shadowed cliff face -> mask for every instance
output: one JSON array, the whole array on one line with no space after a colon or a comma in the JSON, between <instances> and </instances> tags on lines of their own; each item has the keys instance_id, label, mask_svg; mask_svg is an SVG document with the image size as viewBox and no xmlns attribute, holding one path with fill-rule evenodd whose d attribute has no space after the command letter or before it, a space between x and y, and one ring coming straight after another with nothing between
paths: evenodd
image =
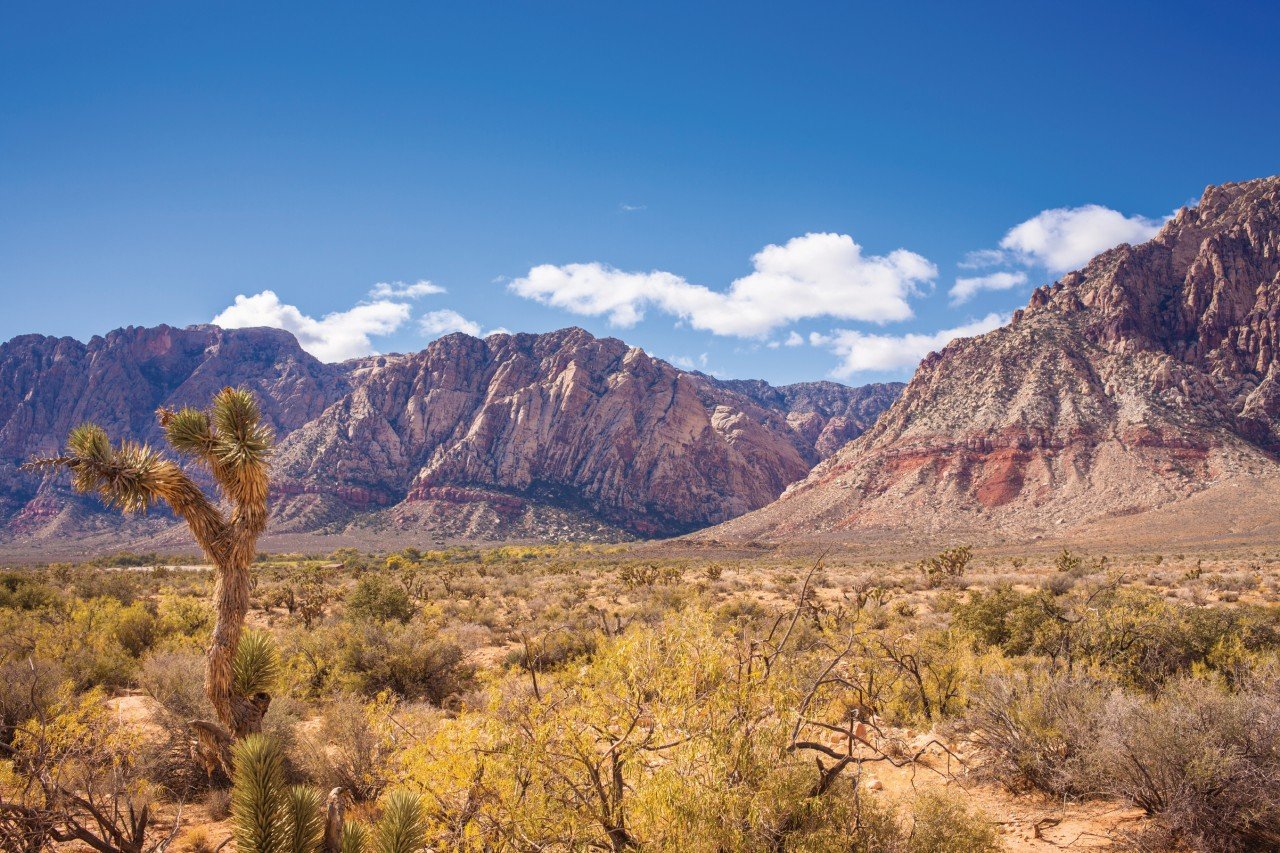
<instances>
[{"instance_id":1,"label":"shadowed cliff face","mask_svg":"<svg viewBox=\"0 0 1280 853\"><path fill-rule=\"evenodd\" d=\"M17 465L34 453L55 453L71 428L89 419L100 423L113 435L162 443L153 412L160 406L203 405L224 385L253 388L278 436L276 531L339 530L356 519L480 538L619 530L642 535L671 534L722 521L768 503L830 450L837 437L864 429L893 397L894 386L870 386L866 391L828 383L777 388L750 382L750 393L700 374L686 373L614 339L597 339L578 328L542 335L448 336L416 354L372 357L337 365L323 364L301 350L290 334L272 329L125 328L84 343L29 334L0 345L0 523L10 539L97 532L122 524L90 498L71 495L66 484L17 472ZM123 523L126 534L155 533L173 522L163 514Z\"/></svg>"},{"instance_id":2,"label":"shadowed cliff face","mask_svg":"<svg viewBox=\"0 0 1280 853\"><path fill-rule=\"evenodd\" d=\"M714 537L778 537L818 532L854 535L874 530L904 536L940 533L1046 536L1134 518L1152 512L1173 513L1180 503L1203 492L1203 506L1229 508L1232 487L1279 475L1274 454L1280 447L1280 400L1275 361L1280 311L1280 178L1208 188L1198 206L1182 211L1148 244L1113 248L1051 286L1040 288L1008 326L980 337L957 341L925 360L904 393L873 428L818 466L774 505L705 534Z\"/></svg>"}]
</instances>

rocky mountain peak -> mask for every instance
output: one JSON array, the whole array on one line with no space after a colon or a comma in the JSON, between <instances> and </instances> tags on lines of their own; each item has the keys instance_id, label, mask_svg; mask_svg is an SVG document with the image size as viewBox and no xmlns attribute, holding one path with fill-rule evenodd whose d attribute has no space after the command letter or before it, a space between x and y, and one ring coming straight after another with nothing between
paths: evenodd
<instances>
[{"instance_id":1,"label":"rocky mountain peak","mask_svg":"<svg viewBox=\"0 0 1280 853\"><path fill-rule=\"evenodd\" d=\"M90 499L69 494L66 484L17 472L17 466L34 452L54 452L72 427L85 420L99 421L112 435L161 442L153 413L158 406L204 405L222 386L246 386L254 390L278 435L274 535L307 536L322 531L415 540L440 535L476 540L531 536L607 536L681 532L722 520L768 503L838 445L840 436L862 432L894 397L895 388L854 389L829 383L803 395L790 385L775 394L766 383L750 383L751 394L701 374L687 373L615 338L598 338L578 327L543 334L447 335L419 352L371 356L330 366L305 353L287 331L259 328L229 330L205 326L119 329L86 342L28 334L0 345L0 529L10 542L119 533L120 522ZM126 523L128 536L165 537L173 520L161 515Z\"/></svg>"},{"instance_id":2,"label":"rocky mountain peak","mask_svg":"<svg viewBox=\"0 0 1280 853\"><path fill-rule=\"evenodd\" d=\"M1112 248L1052 285L1037 289L1008 325L983 336L956 341L924 360L902 396L871 430L824 462L774 505L707 535L787 536L796 533L885 530L934 534L957 530L992 536L1061 535L1091 527L1133 524L1137 516L1173 517L1191 499L1206 502L1280 472L1273 454L1280 446L1280 390L1275 363L1280 312L1280 177L1207 188L1198 206L1180 210L1149 243Z\"/></svg>"}]
</instances>

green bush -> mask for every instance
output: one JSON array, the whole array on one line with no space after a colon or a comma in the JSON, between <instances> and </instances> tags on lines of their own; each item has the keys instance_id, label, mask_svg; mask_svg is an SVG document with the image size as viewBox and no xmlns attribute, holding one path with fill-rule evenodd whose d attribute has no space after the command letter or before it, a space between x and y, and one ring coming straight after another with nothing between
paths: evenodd
<instances>
[{"instance_id":1,"label":"green bush","mask_svg":"<svg viewBox=\"0 0 1280 853\"><path fill-rule=\"evenodd\" d=\"M355 690L371 696L385 689L407 699L425 699L438 705L468 686L474 673L472 668L466 664L461 647L437 636L435 631L419 622L407 624L390 623L355 625L343 634L339 657L339 666Z\"/></svg>"},{"instance_id":2,"label":"green bush","mask_svg":"<svg viewBox=\"0 0 1280 853\"><path fill-rule=\"evenodd\" d=\"M994 826L981 816L969 811L956 795L937 792L926 792L918 797L915 804L913 825L905 849L907 853L998 853L1003 847Z\"/></svg>"},{"instance_id":3,"label":"green bush","mask_svg":"<svg viewBox=\"0 0 1280 853\"><path fill-rule=\"evenodd\" d=\"M408 622L416 612L416 607L404 587L391 579L380 574L369 573L362 576L346 599L346 612L351 619L375 622L391 621Z\"/></svg>"}]
</instances>

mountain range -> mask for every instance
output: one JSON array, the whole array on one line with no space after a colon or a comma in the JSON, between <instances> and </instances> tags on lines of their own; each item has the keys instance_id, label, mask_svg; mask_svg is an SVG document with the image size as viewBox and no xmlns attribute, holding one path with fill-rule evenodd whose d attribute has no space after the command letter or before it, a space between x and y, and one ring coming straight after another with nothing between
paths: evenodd
<instances>
[{"instance_id":1,"label":"mountain range","mask_svg":"<svg viewBox=\"0 0 1280 853\"><path fill-rule=\"evenodd\" d=\"M1117 246L1035 293L1002 329L951 343L924 359L910 383L850 387L826 381L777 387L683 371L634 347L575 328L543 334L448 335L419 352L324 364L306 353L289 333L275 329L125 328L87 342L28 334L0 345L0 548L42 547L55 541L184 543L181 525L163 513L124 522L57 479L24 474L17 467L34 453L54 453L75 424L97 420L113 435L162 443L153 413L159 406L200 405L227 384L252 388L277 434L271 535L278 541L310 542L315 535L364 536L370 541L660 537L686 534L703 541L932 540L1019 542L1060 538L1259 539L1280 533L1280 177L1210 187L1145 244Z\"/></svg>"},{"instance_id":2,"label":"mountain range","mask_svg":"<svg viewBox=\"0 0 1280 853\"><path fill-rule=\"evenodd\" d=\"M448 335L414 354L377 356L329 365L316 360L281 329L124 328L86 342L27 334L0 346L0 535L11 545L64 540L183 543L181 526L164 512L124 521L55 477L40 478L17 469L30 455L55 453L73 426L95 420L115 438L130 437L164 445L154 415L156 408L206 404L215 391L229 385L251 388L276 434L272 535L377 534L476 540L535 537L606 538L673 535L716 524L767 504L820 460L869 427L902 389L896 383L852 388L825 381L776 388L762 382L727 382L680 369L613 338L596 338L578 327L545 334Z\"/></svg>"}]
</instances>

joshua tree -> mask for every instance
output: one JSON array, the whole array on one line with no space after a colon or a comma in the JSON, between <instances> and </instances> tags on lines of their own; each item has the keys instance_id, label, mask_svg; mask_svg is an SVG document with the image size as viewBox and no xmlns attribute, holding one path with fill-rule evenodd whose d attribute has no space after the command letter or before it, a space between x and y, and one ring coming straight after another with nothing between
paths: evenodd
<instances>
[{"instance_id":1,"label":"joshua tree","mask_svg":"<svg viewBox=\"0 0 1280 853\"><path fill-rule=\"evenodd\" d=\"M106 504L128 512L144 511L161 500L186 522L200 547L216 567L216 622L206 661L206 694L222 725L204 721L192 721L210 771L214 760L228 770L229 743L258 730L271 699L263 688L263 679L245 672L246 661L236 661L250 593L250 568L257 540L267 521L268 464L273 438L250 391L226 387L214 397L208 412L189 407L180 410L160 409L156 414L171 448L207 469L231 508L229 518L177 464L145 444L125 439L113 448L103 427L88 422L71 431L64 456L33 459L25 468L38 471L66 468L71 474L73 487L80 492L96 492Z\"/></svg>"}]
</instances>

